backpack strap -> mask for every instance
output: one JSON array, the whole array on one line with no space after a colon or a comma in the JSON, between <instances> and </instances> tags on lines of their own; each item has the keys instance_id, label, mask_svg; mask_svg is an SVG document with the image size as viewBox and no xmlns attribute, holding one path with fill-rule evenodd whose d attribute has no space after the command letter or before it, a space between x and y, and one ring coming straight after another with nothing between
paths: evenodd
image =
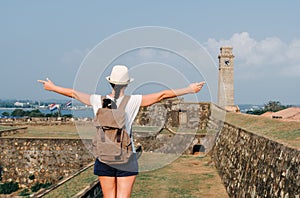
<instances>
[{"instance_id":1,"label":"backpack strap","mask_svg":"<svg viewBox=\"0 0 300 198\"><path fill-rule=\"evenodd\" d=\"M126 95L125 94L119 106L118 105L118 109L126 110L125 109L125 108L130 98L130 96Z\"/></svg>"},{"instance_id":2,"label":"backpack strap","mask_svg":"<svg viewBox=\"0 0 300 198\"><path fill-rule=\"evenodd\" d=\"M125 94L118 108L119 109L121 109L125 111L125 108L130 98L130 96L126 95ZM132 133L132 131L129 132L129 136L131 139ZM131 146L131 143L130 144Z\"/></svg>"},{"instance_id":3,"label":"backpack strap","mask_svg":"<svg viewBox=\"0 0 300 198\"><path fill-rule=\"evenodd\" d=\"M126 95L125 94L120 104L120 105L116 108L125 110L125 108L130 98L130 96ZM101 96L101 102L104 102L102 101L108 97L105 96ZM103 104L102 105L103 107Z\"/></svg>"}]
</instances>

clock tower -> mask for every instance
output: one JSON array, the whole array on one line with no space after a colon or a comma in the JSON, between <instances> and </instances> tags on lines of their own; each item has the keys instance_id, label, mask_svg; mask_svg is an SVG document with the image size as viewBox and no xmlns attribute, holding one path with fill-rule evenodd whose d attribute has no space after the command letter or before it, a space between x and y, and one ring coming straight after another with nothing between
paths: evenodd
<instances>
[{"instance_id":1,"label":"clock tower","mask_svg":"<svg viewBox=\"0 0 300 198\"><path fill-rule=\"evenodd\" d=\"M219 72L218 93L218 105L230 111L239 111L237 106L234 103L234 56L232 52L232 47L228 46L224 46L220 48L220 53L218 57L219 61Z\"/></svg>"}]
</instances>

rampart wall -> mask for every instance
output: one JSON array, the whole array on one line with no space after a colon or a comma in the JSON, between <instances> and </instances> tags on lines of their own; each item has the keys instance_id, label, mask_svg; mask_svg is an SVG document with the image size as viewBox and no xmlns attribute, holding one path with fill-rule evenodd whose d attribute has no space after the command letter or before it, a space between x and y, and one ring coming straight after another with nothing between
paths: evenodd
<instances>
[{"instance_id":1,"label":"rampart wall","mask_svg":"<svg viewBox=\"0 0 300 198\"><path fill-rule=\"evenodd\" d=\"M68 176L93 161L93 156L89 153L84 145L84 142L90 142L90 140L70 139L50 139L32 138L28 139L24 138L0 138L0 158L1 176L2 182L11 181L18 182L23 187L28 187L32 185L36 182L44 183L49 182L55 182L63 178Z\"/></svg>"},{"instance_id":2,"label":"rampart wall","mask_svg":"<svg viewBox=\"0 0 300 198\"><path fill-rule=\"evenodd\" d=\"M169 103L160 103L146 107L141 108L135 120L135 125L146 126L161 126L165 124L171 127L178 127L182 129L188 129L205 130L209 120L210 112L210 103L175 103L177 102Z\"/></svg>"},{"instance_id":3,"label":"rampart wall","mask_svg":"<svg viewBox=\"0 0 300 198\"><path fill-rule=\"evenodd\" d=\"M284 145L269 139L244 130L227 123L224 123L213 150L212 154L213 160L217 168L230 197L274 197L299 198L300 194L300 151L295 149L290 148Z\"/></svg>"}]
</instances>

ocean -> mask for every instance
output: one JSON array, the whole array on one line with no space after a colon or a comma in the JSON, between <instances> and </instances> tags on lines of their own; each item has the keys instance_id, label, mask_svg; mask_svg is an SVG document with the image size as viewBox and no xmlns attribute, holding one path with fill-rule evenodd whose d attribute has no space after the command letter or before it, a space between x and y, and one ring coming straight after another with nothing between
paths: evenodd
<instances>
[{"instance_id":1,"label":"ocean","mask_svg":"<svg viewBox=\"0 0 300 198\"><path fill-rule=\"evenodd\" d=\"M86 108L84 109L77 109L73 110L69 109L65 109L61 110L61 114L63 115L67 114L71 114L75 117L80 118L92 118L94 117L93 112L94 111L90 108ZM0 108L0 117L1 117L3 112L7 112L11 114L16 108ZM49 109L38 109L44 114L51 114L51 112ZM35 110L32 108L22 108L22 110L27 111ZM57 112L56 110L52 112L53 113Z\"/></svg>"},{"instance_id":2,"label":"ocean","mask_svg":"<svg viewBox=\"0 0 300 198\"><path fill-rule=\"evenodd\" d=\"M73 110L69 109L65 109L61 110L62 115L68 114L72 114L74 117L81 118L92 118L94 117L92 108L86 108L82 109L75 109ZM244 113L249 110L258 109L263 107L263 105L241 104L243 105L238 105L240 109L241 112ZM16 108L0 108L0 117L1 117L3 112L7 112L9 113L13 112ZM49 109L39 109L42 113L46 114L50 114L51 112ZM21 108L25 111L29 111L33 110L33 108ZM56 110L52 112L53 113L57 111Z\"/></svg>"}]
</instances>

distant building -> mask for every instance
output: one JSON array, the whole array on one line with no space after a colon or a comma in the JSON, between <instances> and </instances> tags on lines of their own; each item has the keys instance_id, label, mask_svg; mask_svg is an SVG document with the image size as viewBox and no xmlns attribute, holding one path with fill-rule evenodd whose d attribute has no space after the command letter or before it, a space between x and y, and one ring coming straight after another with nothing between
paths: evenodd
<instances>
[{"instance_id":1,"label":"distant building","mask_svg":"<svg viewBox=\"0 0 300 198\"><path fill-rule=\"evenodd\" d=\"M20 102L16 102L15 101L14 106L19 107L23 107L24 105L25 104Z\"/></svg>"}]
</instances>

